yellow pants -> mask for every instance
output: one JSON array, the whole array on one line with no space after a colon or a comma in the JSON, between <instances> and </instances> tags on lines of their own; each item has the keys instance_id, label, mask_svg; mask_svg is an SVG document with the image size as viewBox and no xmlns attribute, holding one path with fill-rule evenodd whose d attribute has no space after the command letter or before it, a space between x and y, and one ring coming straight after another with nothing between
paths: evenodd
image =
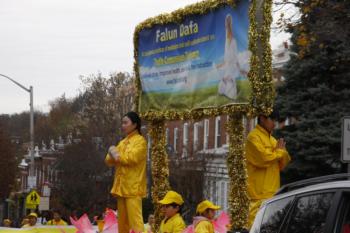
<instances>
[{"instance_id":1,"label":"yellow pants","mask_svg":"<svg viewBox=\"0 0 350 233\"><path fill-rule=\"evenodd\" d=\"M132 230L137 233L145 231L144 230L144 226L142 214L142 198L140 197L128 198L117 197L118 219L118 227L119 233L128 233Z\"/></svg>"},{"instance_id":2,"label":"yellow pants","mask_svg":"<svg viewBox=\"0 0 350 233\"><path fill-rule=\"evenodd\" d=\"M253 224L257 213L260 208L261 204L267 199L260 199L258 200L251 200L250 203L249 210L248 225L248 229L250 229L251 228Z\"/></svg>"}]
</instances>

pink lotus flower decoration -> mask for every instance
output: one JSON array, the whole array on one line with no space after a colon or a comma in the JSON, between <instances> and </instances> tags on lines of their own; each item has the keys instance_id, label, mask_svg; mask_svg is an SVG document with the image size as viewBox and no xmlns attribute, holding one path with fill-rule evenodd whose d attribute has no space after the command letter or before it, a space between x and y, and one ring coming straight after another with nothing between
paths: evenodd
<instances>
[{"instance_id":1,"label":"pink lotus flower decoration","mask_svg":"<svg viewBox=\"0 0 350 233\"><path fill-rule=\"evenodd\" d=\"M93 226L90 221L86 213L78 220L74 220L73 218L70 218L72 224L76 227L78 231L75 233L96 233L96 230L94 230ZM118 233L118 223L117 218L114 212L112 211L107 211L104 220L103 231L100 233Z\"/></svg>"},{"instance_id":2,"label":"pink lotus flower decoration","mask_svg":"<svg viewBox=\"0 0 350 233\"><path fill-rule=\"evenodd\" d=\"M75 233L96 233L87 215L88 214L84 214L80 219L76 221L71 216L70 219L71 223L79 230Z\"/></svg>"},{"instance_id":3,"label":"pink lotus flower decoration","mask_svg":"<svg viewBox=\"0 0 350 233\"><path fill-rule=\"evenodd\" d=\"M104 222L103 233L118 233L118 224L117 217L114 212L115 211L109 210L108 210L104 219L105 223Z\"/></svg>"},{"instance_id":4,"label":"pink lotus flower decoration","mask_svg":"<svg viewBox=\"0 0 350 233\"><path fill-rule=\"evenodd\" d=\"M223 212L222 212L218 218L213 222L215 232L220 233L226 233L228 229L227 228L227 227L230 223L230 218L227 213Z\"/></svg>"}]
</instances>

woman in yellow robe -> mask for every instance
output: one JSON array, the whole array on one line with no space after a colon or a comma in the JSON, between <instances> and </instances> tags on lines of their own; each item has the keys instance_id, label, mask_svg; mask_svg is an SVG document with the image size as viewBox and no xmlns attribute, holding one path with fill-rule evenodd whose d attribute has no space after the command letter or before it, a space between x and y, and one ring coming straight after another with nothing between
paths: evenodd
<instances>
[{"instance_id":1,"label":"woman in yellow robe","mask_svg":"<svg viewBox=\"0 0 350 233\"><path fill-rule=\"evenodd\" d=\"M142 200L146 195L147 190L146 179L147 142L141 134L141 120L137 113L133 112L129 112L123 117L122 124L122 129L126 136L117 146L111 146L106 157L105 161L108 166L115 167L115 174L113 186L111 192L117 198L118 218L118 223L119 233L128 233L132 230L137 233L144 231L144 225L142 215Z\"/></svg>"}]
</instances>

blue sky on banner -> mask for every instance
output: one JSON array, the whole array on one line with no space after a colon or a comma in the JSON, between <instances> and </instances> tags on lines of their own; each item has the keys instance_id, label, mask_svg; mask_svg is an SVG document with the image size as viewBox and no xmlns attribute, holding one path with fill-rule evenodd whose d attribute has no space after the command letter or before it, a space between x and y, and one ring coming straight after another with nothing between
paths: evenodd
<instances>
[{"instance_id":1,"label":"blue sky on banner","mask_svg":"<svg viewBox=\"0 0 350 233\"><path fill-rule=\"evenodd\" d=\"M182 52L197 49L201 52L201 57L208 58L209 54L212 61L222 59L225 46L225 39L226 35L225 28L225 18L229 13L232 17L234 38L236 39L237 43L238 52L242 52L248 49L248 29L249 25L248 12L249 4L247 0L233 9L229 6L223 7L215 11L202 16L189 16L183 21L182 25L188 25L198 23L199 32L187 36L181 37L179 35L179 25L177 24L157 25L150 29L146 29L140 32L139 49L140 53L139 62L142 67L152 67L154 62L153 59L162 56L172 56L177 55ZM155 55L146 57L142 57L142 52L153 50L159 48L173 45L210 35L215 34L215 40L206 42L187 48L183 48L176 51L165 52ZM158 29L160 32L177 30L177 39L169 40L163 42L159 41L159 36L157 41L157 33Z\"/></svg>"}]
</instances>

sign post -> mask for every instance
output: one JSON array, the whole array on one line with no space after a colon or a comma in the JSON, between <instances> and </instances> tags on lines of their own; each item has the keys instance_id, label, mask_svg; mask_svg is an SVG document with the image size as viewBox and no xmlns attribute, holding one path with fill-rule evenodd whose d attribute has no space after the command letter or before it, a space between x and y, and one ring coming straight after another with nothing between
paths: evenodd
<instances>
[{"instance_id":1,"label":"sign post","mask_svg":"<svg viewBox=\"0 0 350 233\"><path fill-rule=\"evenodd\" d=\"M348 173L350 173L350 116L347 116L342 119L342 132L341 151L341 159L344 163L348 163Z\"/></svg>"}]
</instances>

